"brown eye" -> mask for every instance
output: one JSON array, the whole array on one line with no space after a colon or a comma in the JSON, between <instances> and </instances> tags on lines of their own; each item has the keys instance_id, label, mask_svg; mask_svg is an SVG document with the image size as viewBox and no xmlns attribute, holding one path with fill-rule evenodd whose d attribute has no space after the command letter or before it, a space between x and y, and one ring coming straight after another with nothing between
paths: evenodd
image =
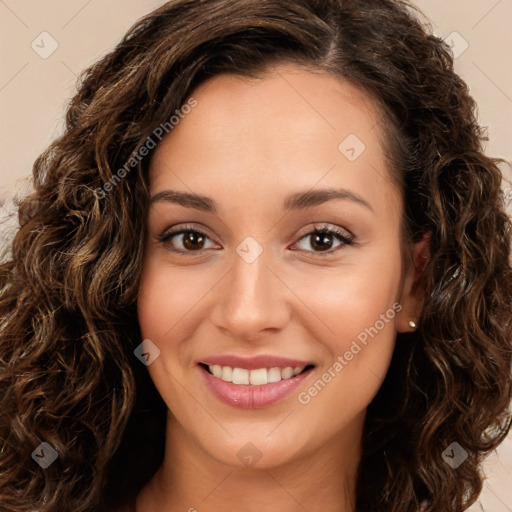
<instances>
[{"instance_id":1,"label":"brown eye","mask_svg":"<svg viewBox=\"0 0 512 512\"><path fill-rule=\"evenodd\" d=\"M331 254L348 245L353 245L354 241L353 235L343 230L336 228L330 228L326 226L320 228L316 228L302 237L296 245L303 241L309 242L309 246L313 249L302 248L303 251L317 253L327 253ZM339 243L336 245L336 239Z\"/></svg>"},{"instance_id":2,"label":"brown eye","mask_svg":"<svg viewBox=\"0 0 512 512\"><path fill-rule=\"evenodd\" d=\"M170 232L166 232L157 238L162 243L166 245L168 249L175 252L186 253L200 252L206 249L205 245L211 239L204 233L195 229L185 227Z\"/></svg>"},{"instance_id":3,"label":"brown eye","mask_svg":"<svg viewBox=\"0 0 512 512\"><path fill-rule=\"evenodd\" d=\"M331 249L334 242L333 240L334 238L332 234L324 233L316 233L309 235L311 238L311 246L316 250L322 251Z\"/></svg>"},{"instance_id":4,"label":"brown eye","mask_svg":"<svg viewBox=\"0 0 512 512\"><path fill-rule=\"evenodd\" d=\"M205 241L205 237L200 233L193 231L186 231L182 240L183 246L189 250L193 250L202 249Z\"/></svg>"}]
</instances>

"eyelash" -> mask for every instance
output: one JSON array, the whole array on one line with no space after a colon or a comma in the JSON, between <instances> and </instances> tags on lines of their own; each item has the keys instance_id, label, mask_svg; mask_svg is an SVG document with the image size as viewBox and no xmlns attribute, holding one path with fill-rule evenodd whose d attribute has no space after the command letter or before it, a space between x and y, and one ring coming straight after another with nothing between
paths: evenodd
<instances>
[{"instance_id":1,"label":"eyelash","mask_svg":"<svg viewBox=\"0 0 512 512\"><path fill-rule=\"evenodd\" d=\"M315 226L314 229L303 235L294 245L305 238L315 235L322 234L334 235L343 243L336 248L326 251L304 251L307 252L322 256L325 255L331 255L342 249L346 246L355 245L355 237L344 230L323 225L321 228ZM176 230L165 232L157 237L158 241L163 244L168 244L174 236L186 233L193 233L209 239L207 234L190 225L185 225ZM173 252L192 256L197 255L205 251L205 249L194 251L189 251L176 249L169 246L168 249Z\"/></svg>"}]
</instances>

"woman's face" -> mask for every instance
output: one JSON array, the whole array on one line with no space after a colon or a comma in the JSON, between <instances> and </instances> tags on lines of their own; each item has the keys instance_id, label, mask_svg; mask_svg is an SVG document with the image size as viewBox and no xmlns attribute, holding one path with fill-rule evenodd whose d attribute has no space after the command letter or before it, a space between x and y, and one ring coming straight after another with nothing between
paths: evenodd
<instances>
[{"instance_id":1,"label":"woman's face","mask_svg":"<svg viewBox=\"0 0 512 512\"><path fill-rule=\"evenodd\" d=\"M408 270L402 267L400 241L401 198L387 170L379 133L383 129L375 103L357 88L327 74L313 73L293 65L278 65L260 81L222 74L203 84L191 94L197 103L159 144L151 157L149 230L137 311L143 337L152 341L146 348L157 356L147 369L171 412L169 427L215 460L239 467L256 459L259 467L270 467L293 460L335 443L357 448L367 406L378 391L389 366L397 331L406 330ZM326 233L313 233L325 226Z\"/></svg>"}]
</instances>

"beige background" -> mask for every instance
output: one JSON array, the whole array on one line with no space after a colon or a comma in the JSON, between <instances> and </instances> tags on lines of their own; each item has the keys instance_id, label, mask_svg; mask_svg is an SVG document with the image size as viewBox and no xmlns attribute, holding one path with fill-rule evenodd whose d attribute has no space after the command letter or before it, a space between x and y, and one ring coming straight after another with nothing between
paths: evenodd
<instances>
[{"instance_id":1,"label":"beige background","mask_svg":"<svg viewBox=\"0 0 512 512\"><path fill-rule=\"evenodd\" d=\"M0 154L1 158L0 187L0 218L12 210L11 199L15 192L24 192L30 188L29 177L33 161L51 140L62 131L65 102L73 93L77 73L101 56L116 43L137 18L163 3L156 0L44 0L0 0ZM487 146L488 154L512 161L512 68L511 64L512 36L510 25L512 18L512 0L415 0L415 4L421 8L432 23L435 34L448 40L457 56L456 69L467 82L479 106L480 123L488 128L490 140ZM472 507L471 511L512 512L512 433L505 443L486 461L485 468L488 478L479 504ZM52 44L59 47L45 59L39 55L52 48ZM504 173L510 178L510 168L503 166ZM9 229L8 223L3 225L4 236ZM504 189L511 186L505 182Z\"/></svg>"}]
</instances>

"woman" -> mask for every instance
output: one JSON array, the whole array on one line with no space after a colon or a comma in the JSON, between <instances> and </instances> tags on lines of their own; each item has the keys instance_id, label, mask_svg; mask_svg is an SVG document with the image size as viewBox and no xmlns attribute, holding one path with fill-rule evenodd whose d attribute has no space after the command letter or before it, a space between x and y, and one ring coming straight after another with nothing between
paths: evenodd
<instances>
[{"instance_id":1,"label":"woman","mask_svg":"<svg viewBox=\"0 0 512 512\"><path fill-rule=\"evenodd\" d=\"M170 511L265 510L386 511L462 511L475 501L483 485L478 465L504 439L510 426L511 315L510 222L506 214L497 161L483 155L482 138L466 84L454 73L452 58L443 42L429 34L400 0L214 0L207 2L180 0L167 3L138 22L111 53L87 70L67 112L67 129L34 164L35 192L20 204L20 226L1 272L1 398L0 502L6 510L75 511L103 510Z\"/></svg>"}]
</instances>

